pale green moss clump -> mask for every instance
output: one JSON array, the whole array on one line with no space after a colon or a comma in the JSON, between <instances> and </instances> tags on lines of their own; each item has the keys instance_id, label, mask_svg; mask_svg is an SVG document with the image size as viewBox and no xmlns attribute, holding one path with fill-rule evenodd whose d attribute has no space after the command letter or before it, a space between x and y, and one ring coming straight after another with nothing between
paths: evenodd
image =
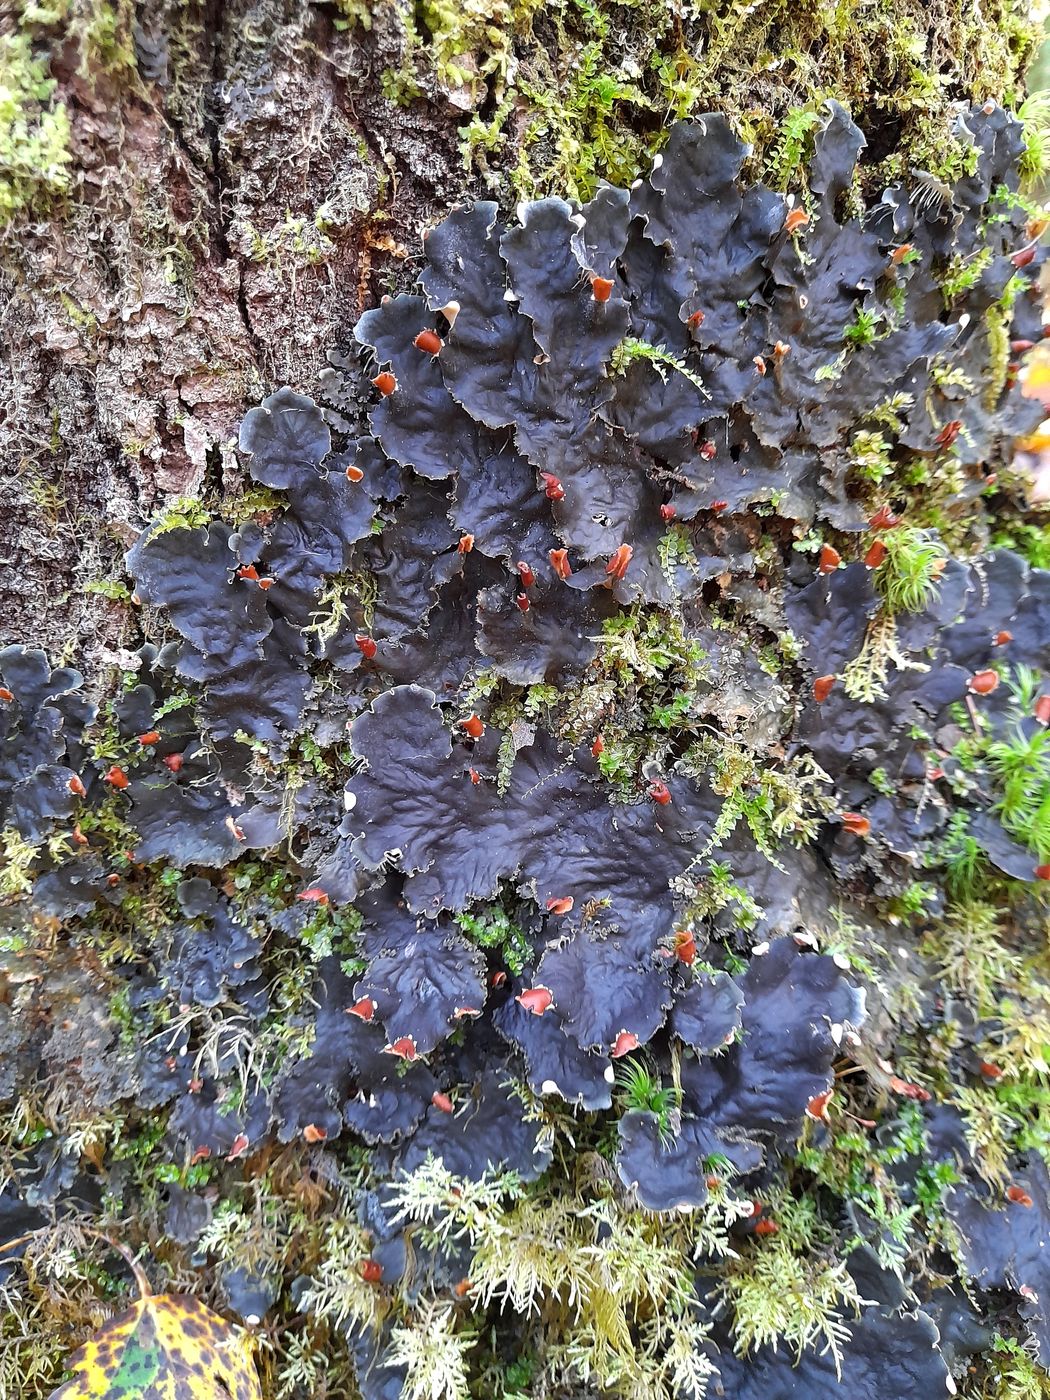
<instances>
[{"instance_id":1,"label":"pale green moss clump","mask_svg":"<svg viewBox=\"0 0 1050 1400\"><path fill-rule=\"evenodd\" d=\"M45 209L68 190L70 180L69 115L64 103L54 100L55 81L50 75L47 57L36 53L28 33L17 32L0 36L0 227L9 224L15 216L30 210Z\"/></svg>"},{"instance_id":2,"label":"pale green moss clump","mask_svg":"<svg viewBox=\"0 0 1050 1400\"><path fill-rule=\"evenodd\" d=\"M404 32L401 65L384 74L384 91L390 99L407 103L443 86L464 109L463 146L467 166L478 168L496 191L510 184L522 198L557 192L587 199L600 179L629 184L660 149L672 121L706 109L724 111L755 148L751 174L783 189L800 177L822 104L830 97L843 102L873 140L872 187L923 168L944 182L963 175L970 150L952 132L953 103L994 98L1016 108L1023 101L1023 75L1041 37L1026 0L1002 0L979 9L963 0L950 0L933 12L922 0L823 0L808 5L782 0L755 5L709 4L683 7L670 0L556 0L543 8L534 0L428 0L400 19ZM1034 120L1027 165L1030 172L1043 168L1044 126ZM365 21L359 0L340 0L347 24ZM496 100L491 115L476 114L486 95ZM1027 116L1039 116L1029 98Z\"/></svg>"}]
</instances>

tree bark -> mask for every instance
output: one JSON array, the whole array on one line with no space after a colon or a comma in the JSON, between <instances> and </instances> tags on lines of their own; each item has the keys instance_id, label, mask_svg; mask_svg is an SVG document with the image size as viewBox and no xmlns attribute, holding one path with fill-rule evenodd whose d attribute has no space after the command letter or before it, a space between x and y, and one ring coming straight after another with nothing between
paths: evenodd
<instances>
[{"instance_id":1,"label":"tree bark","mask_svg":"<svg viewBox=\"0 0 1050 1400\"><path fill-rule=\"evenodd\" d=\"M0 639L30 642L92 666L131 638L134 626L119 599L123 549L166 497L230 491L240 476L231 443L244 410L281 382L316 393L327 354L346 340L359 313L385 291L412 280L422 231L466 194L513 199L538 192L582 193L596 178L630 179L657 146L668 119L692 110L726 109L756 144L756 169L787 179L793 154L791 117L831 95L845 99L868 134L870 177L950 157L950 105L974 97L1014 97L1035 36L1023 2L1004 0L976 12L969 0L881 0L876 5L704 4L698 17L683 17L675 4L586 6L566 0L540 11L534 0L465 0L463 8L403 0L302 4L294 0L76 1L69 6L29 7L6 27L5 64L19 110L6 132L8 229L3 256L2 480L5 526L0 582ZM68 135L54 167L33 169L36 136L55 117L68 120ZM474 122L474 159L464 161L464 138Z\"/></svg>"}]
</instances>

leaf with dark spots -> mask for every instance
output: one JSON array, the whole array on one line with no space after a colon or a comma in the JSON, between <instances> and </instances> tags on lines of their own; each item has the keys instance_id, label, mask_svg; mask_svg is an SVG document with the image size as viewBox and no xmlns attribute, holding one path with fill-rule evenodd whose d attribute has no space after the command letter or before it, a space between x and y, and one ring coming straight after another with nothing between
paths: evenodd
<instances>
[{"instance_id":1,"label":"leaf with dark spots","mask_svg":"<svg viewBox=\"0 0 1050 1400\"><path fill-rule=\"evenodd\" d=\"M147 1400L164 1395L176 1400L215 1400L220 1394L234 1400L261 1400L262 1392L255 1367L252 1339L237 1332L223 1319L193 1296L165 1294L153 1296L147 1292L129 1309L111 1318L69 1360L72 1377L52 1393L51 1400Z\"/></svg>"}]
</instances>

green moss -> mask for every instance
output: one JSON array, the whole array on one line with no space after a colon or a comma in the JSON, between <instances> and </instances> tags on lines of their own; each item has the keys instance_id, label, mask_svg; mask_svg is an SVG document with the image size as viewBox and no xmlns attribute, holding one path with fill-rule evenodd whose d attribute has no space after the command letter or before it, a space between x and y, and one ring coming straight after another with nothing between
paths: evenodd
<instances>
[{"instance_id":1,"label":"green moss","mask_svg":"<svg viewBox=\"0 0 1050 1400\"><path fill-rule=\"evenodd\" d=\"M965 791L976 783L992 800L994 810L1005 828L1019 842L1028 846L1038 864L1050 860L1050 731L1040 727L1033 728L1027 723L1042 689L1039 676L1026 666L996 668L1002 685L1009 693L1006 721L994 738L981 726L967 729L951 751L962 772L957 781Z\"/></svg>"},{"instance_id":2,"label":"green moss","mask_svg":"<svg viewBox=\"0 0 1050 1400\"><path fill-rule=\"evenodd\" d=\"M485 949L494 949L512 974L519 976L531 955L529 942L525 934L512 915L499 904L481 905L470 912L463 912L456 916L456 923L472 942Z\"/></svg>"},{"instance_id":3,"label":"green moss","mask_svg":"<svg viewBox=\"0 0 1050 1400\"><path fill-rule=\"evenodd\" d=\"M808 754L800 754L774 766L764 755L725 735L705 735L688 750L684 762L689 772L707 779L714 793L724 798L707 850L723 844L741 821L745 823L759 849L774 861L777 848L784 842L799 845L815 838L822 822L835 806L830 796L831 780Z\"/></svg>"},{"instance_id":4,"label":"green moss","mask_svg":"<svg viewBox=\"0 0 1050 1400\"><path fill-rule=\"evenodd\" d=\"M1050 1400L1050 1374L1036 1362L1016 1338L998 1335L993 1339L991 1353L983 1358L982 1374L973 1393L980 1400Z\"/></svg>"},{"instance_id":5,"label":"green moss","mask_svg":"<svg viewBox=\"0 0 1050 1400\"><path fill-rule=\"evenodd\" d=\"M600 640L600 666L616 675L622 682L661 681L677 676L692 687L705 675L706 654L699 642L689 636L679 617L653 609L636 607L603 622Z\"/></svg>"},{"instance_id":6,"label":"green moss","mask_svg":"<svg viewBox=\"0 0 1050 1400\"><path fill-rule=\"evenodd\" d=\"M972 254L966 255L957 254L952 257L941 281L941 288L946 304L951 305L956 298L974 287L993 260L993 255L990 248L985 247Z\"/></svg>"},{"instance_id":7,"label":"green moss","mask_svg":"<svg viewBox=\"0 0 1050 1400\"><path fill-rule=\"evenodd\" d=\"M150 533L153 537L172 530L201 528L210 523L211 513L198 497L190 496L180 496L169 501L150 526Z\"/></svg>"},{"instance_id":8,"label":"green moss","mask_svg":"<svg viewBox=\"0 0 1050 1400\"><path fill-rule=\"evenodd\" d=\"M698 375L686 366L684 361L666 349L635 338L627 338L614 348L611 358L611 367L614 373L625 373L631 363L641 359L652 365L665 383L670 372L674 371L684 376L706 395L707 391Z\"/></svg>"},{"instance_id":9,"label":"green moss","mask_svg":"<svg viewBox=\"0 0 1050 1400\"><path fill-rule=\"evenodd\" d=\"M1027 285L1023 279L1015 275L1009 281L1001 296L986 311L984 321L989 344L989 370L982 394L982 402L988 411L994 410L1007 382L1010 359L1010 343L1009 328L1011 323L1014 303Z\"/></svg>"},{"instance_id":10,"label":"green moss","mask_svg":"<svg viewBox=\"0 0 1050 1400\"><path fill-rule=\"evenodd\" d=\"M853 467L857 475L877 485L891 475L893 468L890 454L891 448L883 432L868 430L858 430L854 435L850 445L850 456Z\"/></svg>"},{"instance_id":11,"label":"green moss","mask_svg":"<svg viewBox=\"0 0 1050 1400\"><path fill-rule=\"evenodd\" d=\"M533 1354L541 1373L533 1377L538 1394L580 1388L656 1397L704 1393L712 1368L704 1347L705 1329L696 1320L692 1304L696 1257L722 1258L730 1251L729 1225L749 1212L751 1203L738 1200L725 1186L715 1186L705 1208L660 1218L639 1209L598 1174L583 1174L577 1183L559 1171L526 1188L510 1175L470 1182L450 1175L441 1162L429 1162L398 1186L402 1217L416 1224L425 1242L466 1237L471 1247L469 1282L475 1309L495 1304L512 1318L522 1352ZM489 1363L503 1371L496 1334L478 1344L495 1349ZM536 1319L541 1319L545 1345L538 1351L529 1344ZM428 1314L413 1313L405 1323L417 1332ZM474 1364L483 1376L488 1371L484 1351ZM442 1352L450 1350L450 1339L443 1334ZM497 1394L493 1385L474 1393Z\"/></svg>"},{"instance_id":12,"label":"green moss","mask_svg":"<svg viewBox=\"0 0 1050 1400\"><path fill-rule=\"evenodd\" d=\"M238 240L244 246L246 255L252 262L271 265L281 277L288 268L291 281L297 266L316 267L329 261L335 251L335 245L326 233L326 227L331 226L327 211L318 210L314 217L294 214L287 209L282 220L262 233L246 220L237 226Z\"/></svg>"},{"instance_id":13,"label":"green moss","mask_svg":"<svg viewBox=\"0 0 1050 1400\"><path fill-rule=\"evenodd\" d=\"M566 191L586 199L600 178L629 183L662 146L670 120L707 110L724 111L754 148L750 173L783 190L798 184L824 101L842 100L867 132L894 131L893 150L868 164L862 178L873 190L916 169L930 171L934 188L972 169L973 149L954 128L955 100L1020 99L1020 77L1040 34L1023 0L1003 0L980 11L954 0L932 14L921 0L821 0L808 6L777 0L757 6L704 5L684 12L667 0L644 6L612 0L558 0L544 8L491 0L455 7L442 4L415 8L431 15L440 80L474 83L478 74L494 74L497 107L483 118L475 114L464 127L464 155L488 174L491 156L498 152L519 196ZM1040 161L1039 112L1032 106L1029 163L1035 171ZM485 21L507 13L497 37ZM507 35L514 33L514 63L507 63Z\"/></svg>"},{"instance_id":14,"label":"green moss","mask_svg":"<svg viewBox=\"0 0 1050 1400\"><path fill-rule=\"evenodd\" d=\"M129 602L131 597L130 590L122 580L114 579L106 579L104 580L92 580L85 584L83 590L86 594L104 597L112 601L123 602Z\"/></svg>"},{"instance_id":15,"label":"green moss","mask_svg":"<svg viewBox=\"0 0 1050 1400\"><path fill-rule=\"evenodd\" d=\"M56 81L50 76L48 56L37 52L28 31L18 30L0 36L0 227L7 224L18 215L47 212L69 189L71 159L69 113L64 103L55 98Z\"/></svg>"},{"instance_id":16,"label":"green moss","mask_svg":"<svg viewBox=\"0 0 1050 1400\"><path fill-rule=\"evenodd\" d=\"M134 41L135 7L134 0L73 0L69 19L69 32L79 37L81 52L80 71L93 84L103 77L120 80L124 84L137 82L137 62Z\"/></svg>"},{"instance_id":17,"label":"green moss","mask_svg":"<svg viewBox=\"0 0 1050 1400\"><path fill-rule=\"evenodd\" d=\"M769 184L775 189L784 190L789 188L801 174L803 165L810 148L812 134L820 124L821 118L815 102L805 106L791 109L785 114L769 154L766 173Z\"/></svg>"},{"instance_id":18,"label":"green moss","mask_svg":"<svg viewBox=\"0 0 1050 1400\"><path fill-rule=\"evenodd\" d=\"M336 22L336 27L341 29L359 27L366 32L370 31L372 27L374 5L368 0L334 0L335 6L339 16Z\"/></svg>"},{"instance_id":19,"label":"green moss","mask_svg":"<svg viewBox=\"0 0 1050 1400\"><path fill-rule=\"evenodd\" d=\"M852 1095L848 1085L838 1085L827 1109L827 1130L807 1127L797 1152L797 1163L819 1185L878 1228L878 1249L883 1266L901 1273L907 1259L929 1255L947 1237L948 1225L944 1204L946 1192L959 1175L950 1164L931 1161L921 1109L915 1104L904 1105L896 1119L887 1124L877 1145L866 1133L857 1115L869 1106ZM894 1165L909 1157L920 1161L913 1202L905 1200Z\"/></svg>"},{"instance_id":20,"label":"green moss","mask_svg":"<svg viewBox=\"0 0 1050 1400\"><path fill-rule=\"evenodd\" d=\"M377 595L377 585L374 578L361 572L350 571L327 577L309 624L303 629L305 633L316 635L321 642L330 641L344 626L355 625L358 618L366 631L371 627L374 607Z\"/></svg>"},{"instance_id":21,"label":"green moss","mask_svg":"<svg viewBox=\"0 0 1050 1400\"><path fill-rule=\"evenodd\" d=\"M642 1062L631 1059L619 1068L617 1079L620 1106L623 1113L637 1110L654 1114L658 1121L661 1137L674 1137L671 1127L672 1114L679 1105L679 1097L673 1086L665 1085L660 1078Z\"/></svg>"},{"instance_id":22,"label":"green moss","mask_svg":"<svg viewBox=\"0 0 1050 1400\"><path fill-rule=\"evenodd\" d=\"M733 1331L737 1350L745 1353L769 1345L787 1344L797 1356L809 1348L832 1354L838 1368L842 1347L850 1335L850 1319L860 1315L861 1297L844 1261L831 1254L835 1234L818 1213L813 1198L783 1195L772 1198L765 1215L777 1228L775 1234L753 1239L728 1266L719 1289L734 1311Z\"/></svg>"},{"instance_id":23,"label":"green moss","mask_svg":"<svg viewBox=\"0 0 1050 1400\"><path fill-rule=\"evenodd\" d=\"M404 104L419 96L436 81L448 89L465 91L471 103L479 106L489 89L501 98L515 63L515 45L531 39L532 18L541 7L542 0L416 0L402 12L403 46L401 64L382 73L382 89L387 99ZM361 8L356 0L348 0L352 18L356 18Z\"/></svg>"},{"instance_id":24,"label":"green moss","mask_svg":"<svg viewBox=\"0 0 1050 1400\"><path fill-rule=\"evenodd\" d=\"M888 552L884 561L874 575L877 588L891 614L920 611L936 592L938 580L946 562L946 551L942 542L933 532L913 526L901 525L881 536Z\"/></svg>"},{"instance_id":25,"label":"green moss","mask_svg":"<svg viewBox=\"0 0 1050 1400\"><path fill-rule=\"evenodd\" d=\"M856 307L854 318L843 330L843 338L851 347L862 347L872 344L887 332L879 329L884 325L883 314L879 310Z\"/></svg>"},{"instance_id":26,"label":"green moss","mask_svg":"<svg viewBox=\"0 0 1050 1400\"><path fill-rule=\"evenodd\" d=\"M1045 569L1050 568L1050 524L1021 521L1010 521L998 527L992 537L994 547L1010 549L1021 555L1035 568Z\"/></svg>"}]
</instances>

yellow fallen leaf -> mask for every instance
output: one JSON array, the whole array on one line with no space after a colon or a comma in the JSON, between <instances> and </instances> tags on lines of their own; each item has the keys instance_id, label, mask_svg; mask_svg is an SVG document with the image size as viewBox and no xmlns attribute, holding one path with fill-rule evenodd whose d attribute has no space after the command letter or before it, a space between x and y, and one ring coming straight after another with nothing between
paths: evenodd
<instances>
[{"instance_id":1,"label":"yellow fallen leaf","mask_svg":"<svg viewBox=\"0 0 1050 1400\"><path fill-rule=\"evenodd\" d=\"M49 1400L232 1400L261 1400L261 1389L252 1356L252 1341L191 1295L150 1295L147 1291L131 1308L109 1320L70 1360L69 1369L75 1374L52 1394ZM136 1271L142 1288L145 1279Z\"/></svg>"}]
</instances>

